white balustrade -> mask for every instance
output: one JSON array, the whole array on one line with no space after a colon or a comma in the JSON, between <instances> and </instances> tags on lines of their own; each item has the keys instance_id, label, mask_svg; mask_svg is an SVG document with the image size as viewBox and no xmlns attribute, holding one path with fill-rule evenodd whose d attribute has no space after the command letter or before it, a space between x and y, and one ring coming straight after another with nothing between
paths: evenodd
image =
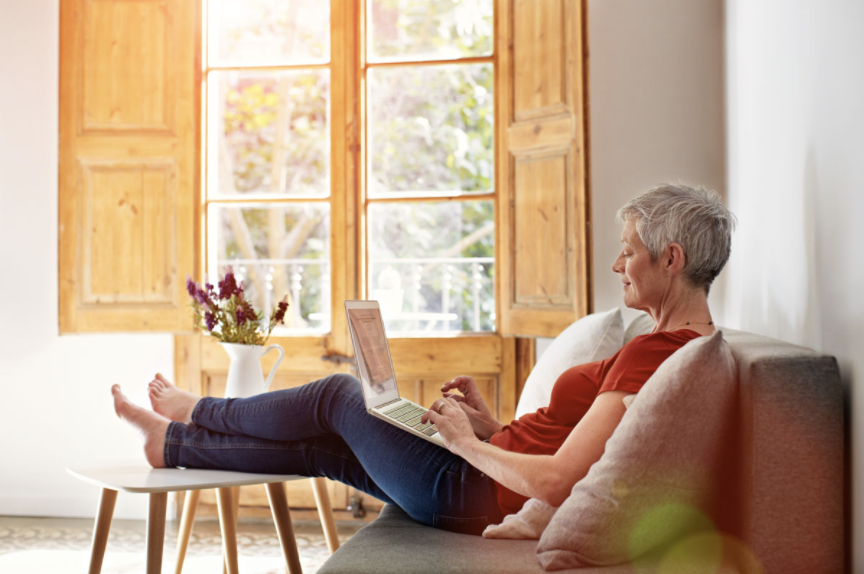
<instances>
[{"instance_id":1,"label":"white balustrade","mask_svg":"<svg viewBox=\"0 0 864 574\"><path fill-rule=\"evenodd\" d=\"M405 300L409 308L388 320L388 332L462 331L466 320L472 331L483 331L485 313L487 323L495 323L493 278L484 273L495 262L493 257L451 258L384 258L371 260L369 276L373 282L379 271L388 265L394 268L404 280ZM282 274L290 296L292 325L289 332L319 332L330 325L331 295L331 277L329 261L322 259L234 259L217 261L222 276L229 266L233 268L238 281L246 280L246 291L256 295L256 308L261 300L266 317L272 311L273 307L282 297L273 291L277 275ZM309 281L318 282L317 310L304 309L300 302ZM251 281L255 277L260 283L262 293L257 293ZM434 309L434 299L438 299L440 310ZM369 294L377 287L369 284ZM470 301L465 300L466 290ZM433 299L429 299L431 288Z\"/></svg>"}]
</instances>

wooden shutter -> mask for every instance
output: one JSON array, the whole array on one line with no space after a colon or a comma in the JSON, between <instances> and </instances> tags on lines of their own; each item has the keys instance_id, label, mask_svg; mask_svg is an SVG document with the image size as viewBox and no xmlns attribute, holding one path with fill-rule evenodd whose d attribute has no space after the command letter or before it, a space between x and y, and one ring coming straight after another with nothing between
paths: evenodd
<instances>
[{"instance_id":1,"label":"wooden shutter","mask_svg":"<svg viewBox=\"0 0 864 574\"><path fill-rule=\"evenodd\" d=\"M590 274L589 201L586 172L584 96L584 5L577 0L500 0L497 5L499 22L498 49L498 146L499 226L500 320L503 335L555 336L569 324L590 311Z\"/></svg>"},{"instance_id":2,"label":"wooden shutter","mask_svg":"<svg viewBox=\"0 0 864 574\"><path fill-rule=\"evenodd\" d=\"M60 45L59 282L60 332L180 331L192 328L184 284L186 275L198 276L195 257L197 193L196 174L197 114L199 90L196 78L197 2L185 0L61 0Z\"/></svg>"}]
</instances>

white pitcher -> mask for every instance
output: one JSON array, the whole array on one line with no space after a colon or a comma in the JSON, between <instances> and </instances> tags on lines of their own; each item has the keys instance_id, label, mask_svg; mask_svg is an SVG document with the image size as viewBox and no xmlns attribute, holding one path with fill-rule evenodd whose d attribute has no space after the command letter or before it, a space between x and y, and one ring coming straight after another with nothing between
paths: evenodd
<instances>
[{"instance_id":1,"label":"white pitcher","mask_svg":"<svg viewBox=\"0 0 864 574\"><path fill-rule=\"evenodd\" d=\"M225 394L225 398L245 398L266 392L284 356L284 351L277 343L264 348L259 345L251 345L231 343L220 343L227 353L231 361L229 368ZM272 349L278 349L279 357L269 373L265 383L260 360L264 355Z\"/></svg>"}]
</instances>

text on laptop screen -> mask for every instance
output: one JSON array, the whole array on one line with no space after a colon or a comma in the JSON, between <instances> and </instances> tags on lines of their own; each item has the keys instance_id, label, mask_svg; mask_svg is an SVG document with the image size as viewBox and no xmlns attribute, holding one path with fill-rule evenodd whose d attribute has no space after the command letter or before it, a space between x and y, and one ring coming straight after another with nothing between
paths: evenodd
<instances>
[{"instance_id":1,"label":"text on laptop screen","mask_svg":"<svg viewBox=\"0 0 864 574\"><path fill-rule=\"evenodd\" d=\"M396 390L396 384L388 352L386 339L379 309L361 309L356 308L347 310L351 328L359 349L355 353L366 397L379 395Z\"/></svg>"}]
</instances>

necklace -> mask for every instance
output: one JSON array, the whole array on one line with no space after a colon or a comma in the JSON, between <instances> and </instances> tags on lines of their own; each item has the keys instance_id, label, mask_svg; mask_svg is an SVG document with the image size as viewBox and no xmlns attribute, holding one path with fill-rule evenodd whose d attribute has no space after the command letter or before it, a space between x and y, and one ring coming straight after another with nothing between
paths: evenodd
<instances>
[{"instance_id":1,"label":"necklace","mask_svg":"<svg viewBox=\"0 0 864 574\"><path fill-rule=\"evenodd\" d=\"M677 326L670 330L673 331L678 329L681 327L691 325L691 324L696 325L713 325L713 320L706 323L704 322L692 322L688 321Z\"/></svg>"}]
</instances>

